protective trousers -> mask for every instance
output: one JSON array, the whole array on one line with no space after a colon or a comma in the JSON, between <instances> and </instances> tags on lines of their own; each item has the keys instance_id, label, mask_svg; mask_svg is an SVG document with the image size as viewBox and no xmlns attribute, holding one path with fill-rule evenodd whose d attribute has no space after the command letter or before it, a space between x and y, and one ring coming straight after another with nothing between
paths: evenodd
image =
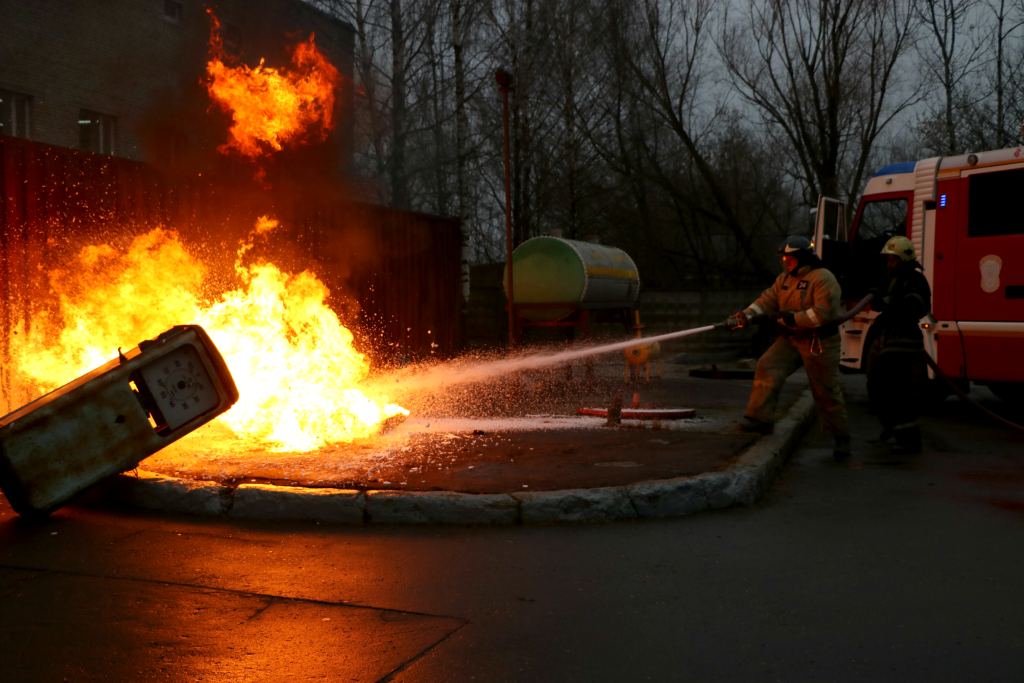
<instances>
[{"instance_id":1,"label":"protective trousers","mask_svg":"<svg viewBox=\"0 0 1024 683\"><path fill-rule=\"evenodd\" d=\"M811 340L779 337L759 360L755 374L753 387L745 417L771 424L775 419L779 394L786 379L803 364L806 371L822 424L822 431L829 435L849 435L848 419L843 396L838 383L838 371L840 355L840 339L837 334L821 340L822 354L815 357L811 352Z\"/></svg>"},{"instance_id":2,"label":"protective trousers","mask_svg":"<svg viewBox=\"0 0 1024 683\"><path fill-rule=\"evenodd\" d=\"M870 402L885 431L892 432L898 444L910 449L920 450L921 442L917 404L913 396L914 374L914 364L920 362L921 352L914 353L899 351L882 352L880 343L876 342L871 349L868 369L867 386Z\"/></svg>"}]
</instances>

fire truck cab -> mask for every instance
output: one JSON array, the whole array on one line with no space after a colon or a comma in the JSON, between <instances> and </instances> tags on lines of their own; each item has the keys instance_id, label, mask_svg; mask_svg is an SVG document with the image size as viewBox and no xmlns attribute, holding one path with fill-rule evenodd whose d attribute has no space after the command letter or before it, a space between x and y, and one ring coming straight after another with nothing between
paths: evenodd
<instances>
[{"instance_id":1,"label":"fire truck cab","mask_svg":"<svg viewBox=\"0 0 1024 683\"><path fill-rule=\"evenodd\" d=\"M1024 148L1019 148L893 164L880 169L868 183L847 230L843 203L827 197L819 198L815 222L815 250L841 282L845 304L851 308L885 272L885 260L878 254L888 238L901 234L912 240L932 291L932 313L919 322L924 332L926 350L951 379L988 385L1000 398L1024 398L1024 209L1018 210L1018 193L1024 194ZM868 308L841 327L841 370L861 371L873 338L872 321L879 313Z\"/></svg>"}]
</instances>

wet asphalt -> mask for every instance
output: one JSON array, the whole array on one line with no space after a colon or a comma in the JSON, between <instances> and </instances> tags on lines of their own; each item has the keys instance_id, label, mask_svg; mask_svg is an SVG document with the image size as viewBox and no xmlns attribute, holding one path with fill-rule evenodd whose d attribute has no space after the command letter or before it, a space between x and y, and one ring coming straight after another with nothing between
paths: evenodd
<instances>
[{"instance_id":1,"label":"wet asphalt","mask_svg":"<svg viewBox=\"0 0 1024 683\"><path fill-rule=\"evenodd\" d=\"M612 524L478 528L352 527L204 519L71 505L37 526L24 523L0 500L0 681L302 681L1017 681L1024 678L1024 438L990 423L953 399L931 408L924 419L926 453L897 459L873 440L879 427L867 409L863 377L844 377L855 435L851 462L833 463L830 442L814 430L758 505L676 519ZM982 387L972 394L1008 417L1024 422L1024 410L1001 402Z\"/></svg>"}]
</instances>

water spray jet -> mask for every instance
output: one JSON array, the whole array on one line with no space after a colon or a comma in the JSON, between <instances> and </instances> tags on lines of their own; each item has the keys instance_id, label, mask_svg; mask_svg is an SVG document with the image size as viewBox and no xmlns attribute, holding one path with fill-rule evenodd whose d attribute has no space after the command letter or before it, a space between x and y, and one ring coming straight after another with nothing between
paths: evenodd
<instances>
[{"instance_id":1,"label":"water spray jet","mask_svg":"<svg viewBox=\"0 0 1024 683\"><path fill-rule=\"evenodd\" d=\"M390 388L406 391L425 391L451 385L486 381L523 371L548 367L592 356L624 350L636 345L636 339L629 339L624 341L563 351L555 353L541 353L513 356L504 359L474 363L446 364L432 367L424 371L397 374ZM644 338L645 343L662 342L728 327L726 322L668 333Z\"/></svg>"}]
</instances>

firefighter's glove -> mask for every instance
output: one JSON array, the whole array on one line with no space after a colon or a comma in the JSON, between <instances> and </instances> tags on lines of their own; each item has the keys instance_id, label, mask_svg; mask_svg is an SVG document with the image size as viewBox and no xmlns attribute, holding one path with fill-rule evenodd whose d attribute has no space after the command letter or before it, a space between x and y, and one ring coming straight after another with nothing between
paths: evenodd
<instances>
[{"instance_id":1,"label":"firefighter's glove","mask_svg":"<svg viewBox=\"0 0 1024 683\"><path fill-rule=\"evenodd\" d=\"M749 320L745 313L741 311L731 316L727 320L727 329L731 330L743 328L749 325Z\"/></svg>"},{"instance_id":2,"label":"firefighter's glove","mask_svg":"<svg viewBox=\"0 0 1024 683\"><path fill-rule=\"evenodd\" d=\"M789 328L796 328L795 313L790 311L788 312L784 312L779 315L778 320L779 323Z\"/></svg>"}]
</instances>

